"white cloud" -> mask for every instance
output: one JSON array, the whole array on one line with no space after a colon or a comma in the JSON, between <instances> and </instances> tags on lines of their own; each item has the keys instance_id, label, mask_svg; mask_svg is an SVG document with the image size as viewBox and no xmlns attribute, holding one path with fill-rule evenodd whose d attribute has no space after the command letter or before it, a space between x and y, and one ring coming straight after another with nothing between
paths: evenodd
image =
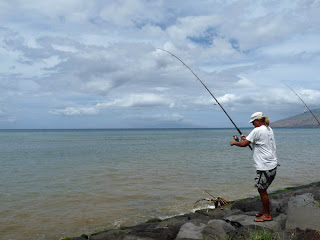
<instances>
[{"instance_id":1,"label":"white cloud","mask_svg":"<svg viewBox=\"0 0 320 240\"><path fill-rule=\"evenodd\" d=\"M238 76L239 78L238 82L235 83L235 86L242 88L256 88L257 86L255 82L246 78L247 77Z\"/></svg>"},{"instance_id":2,"label":"white cloud","mask_svg":"<svg viewBox=\"0 0 320 240\"><path fill-rule=\"evenodd\" d=\"M320 36L318 35L312 34L310 35L307 33L300 36L294 37L275 45L271 45L263 48L258 51L262 56L273 57L277 56L280 60L284 60L282 59L285 58L289 61L298 56L305 55L305 57L308 53L311 55L316 54L318 57L320 53L320 46L316 43L320 41Z\"/></svg>"},{"instance_id":3,"label":"white cloud","mask_svg":"<svg viewBox=\"0 0 320 240\"><path fill-rule=\"evenodd\" d=\"M184 118L181 114L175 113L171 114L157 114L153 116L152 117L152 118L163 121L182 121Z\"/></svg>"},{"instance_id":4,"label":"white cloud","mask_svg":"<svg viewBox=\"0 0 320 240\"><path fill-rule=\"evenodd\" d=\"M17 120L15 116L13 116L9 113L8 112L8 111L1 109L0 110L0 122L10 123L14 123Z\"/></svg>"},{"instance_id":5,"label":"white cloud","mask_svg":"<svg viewBox=\"0 0 320 240\"><path fill-rule=\"evenodd\" d=\"M226 104L233 103L237 100L237 97L233 94L226 94L221 97L218 97L218 101L222 104Z\"/></svg>"},{"instance_id":6,"label":"white cloud","mask_svg":"<svg viewBox=\"0 0 320 240\"><path fill-rule=\"evenodd\" d=\"M187 37L203 37L208 29L208 28L213 27L221 22L220 21L216 16L187 16L189 17L178 18L177 20L177 24L170 26L167 30L168 33L171 38L176 40L177 41L183 41L187 39Z\"/></svg>"},{"instance_id":7,"label":"white cloud","mask_svg":"<svg viewBox=\"0 0 320 240\"><path fill-rule=\"evenodd\" d=\"M174 107L174 102L166 97L150 93L145 93L143 94L133 94L122 98L116 99L110 102L101 103L97 104L98 109L99 108L112 107L127 107L125 108L132 107L149 107L166 106L171 108Z\"/></svg>"},{"instance_id":8,"label":"white cloud","mask_svg":"<svg viewBox=\"0 0 320 240\"><path fill-rule=\"evenodd\" d=\"M52 47L56 50L64 52L77 53L78 51L75 47L71 46L65 45L52 44Z\"/></svg>"},{"instance_id":9,"label":"white cloud","mask_svg":"<svg viewBox=\"0 0 320 240\"><path fill-rule=\"evenodd\" d=\"M12 4L17 4L15 5L20 7L19 8L30 12L31 13L37 13L37 14L53 18L55 17L62 16L69 16L67 15L74 16L75 14L79 14L82 13L87 10L90 9L90 1L78 0L70 0L66 1L62 0L49 0L44 2L35 0L15 0L17 1L12 1Z\"/></svg>"},{"instance_id":10,"label":"white cloud","mask_svg":"<svg viewBox=\"0 0 320 240\"><path fill-rule=\"evenodd\" d=\"M213 41L214 52L212 52L216 54L214 55L223 56L229 56L236 55L238 54L236 49L233 48L230 42L226 41L225 39L219 38L215 38Z\"/></svg>"},{"instance_id":11,"label":"white cloud","mask_svg":"<svg viewBox=\"0 0 320 240\"><path fill-rule=\"evenodd\" d=\"M99 111L97 108L93 107L67 107L63 109L55 109L48 112L55 115L73 116L86 115L96 115L100 112Z\"/></svg>"},{"instance_id":12,"label":"white cloud","mask_svg":"<svg viewBox=\"0 0 320 240\"><path fill-rule=\"evenodd\" d=\"M252 109L272 111L274 115L295 110L300 104L298 99L283 85L282 81L288 82L313 108L318 108L320 86L317 78L320 64L319 47L320 32L318 27L320 6L319 1L260 1L238 0L222 1L212 0L197 2L191 1L145 0L101 1L97 0L89 1L46 1L45 3L33 0L1 1L0 13L2 20L0 26L0 82L1 104L10 110L11 119L16 119L16 126L23 125L30 111L36 104L38 113L54 127L55 123L52 119L52 114L64 116L74 116L73 120L81 125L81 116L89 115L98 119L110 109L121 116L125 114L123 108L130 111L130 116L141 115L140 124L137 119L132 124L143 125L149 123L141 119L153 116L161 116L169 122L170 117L178 121L183 115L184 121L195 116L202 110L204 116L217 111L218 107L212 108L214 101L185 66L168 54L156 49L161 47L170 51L179 57L200 77L228 111L236 111L250 114Z\"/></svg>"},{"instance_id":13,"label":"white cloud","mask_svg":"<svg viewBox=\"0 0 320 240\"><path fill-rule=\"evenodd\" d=\"M300 97L307 105L312 105L310 104L317 106L319 104L320 100L320 92L319 90L307 89L299 89L301 90L295 91Z\"/></svg>"},{"instance_id":14,"label":"white cloud","mask_svg":"<svg viewBox=\"0 0 320 240\"><path fill-rule=\"evenodd\" d=\"M196 104L203 105L205 106L206 105L212 105L216 104L216 101L214 99L209 97L209 94L208 97L200 96L202 97L196 98L197 99L193 102Z\"/></svg>"},{"instance_id":15,"label":"white cloud","mask_svg":"<svg viewBox=\"0 0 320 240\"><path fill-rule=\"evenodd\" d=\"M169 90L169 88L163 87L158 87L154 88L155 90L161 92L165 92Z\"/></svg>"},{"instance_id":16,"label":"white cloud","mask_svg":"<svg viewBox=\"0 0 320 240\"><path fill-rule=\"evenodd\" d=\"M106 79L102 76L99 78L95 79L95 77L94 77L89 81L84 83L81 87L85 93L85 91L92 92L98 94L103 95L109 91L114 85L114 84L111 80L107 79Z\"/></svg>"},{"instance_id":17,"label":"white cloud","mask_svg":"<svg viewBox=\"0 0 320 240\"><path fill-rule=\"evenodd\" d=\"M131 0L124 0L120 1L110 1L107 5L103 7L100 13L100 17L105 21L110 22L115 25L127 27L134 26L142 26L146 23L152 21L157 21L163 16L159 14L158 10L160 6L161 8L162 1Z\"/></svg>"}]
</instances>

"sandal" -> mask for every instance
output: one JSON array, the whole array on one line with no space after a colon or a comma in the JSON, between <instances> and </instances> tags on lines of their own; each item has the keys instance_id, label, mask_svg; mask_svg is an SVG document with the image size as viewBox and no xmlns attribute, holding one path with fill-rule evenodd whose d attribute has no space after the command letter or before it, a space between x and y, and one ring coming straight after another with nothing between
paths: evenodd
<instances>
[{"instance_id":1,"label":"sandal","mask_svg":"<svg viewBox=\"0 0 320 240\"><path fill-rule=\"evenodd\" d=\"M264 214L260 212L258 213L256 213L255 215L256 217L260 217Z\"/></svg>"},{"instance_id":2,"label":"sandal","mask_svg":"<svg viewBox=\"0 0 320 240\"><path fill-rule=\"evenodd\" d=\"M259 222L272 221L272 220L271 216L270 218L267 218L262 215L263 216L254 219L255 222Z\"/></svg>"}]
</instances>

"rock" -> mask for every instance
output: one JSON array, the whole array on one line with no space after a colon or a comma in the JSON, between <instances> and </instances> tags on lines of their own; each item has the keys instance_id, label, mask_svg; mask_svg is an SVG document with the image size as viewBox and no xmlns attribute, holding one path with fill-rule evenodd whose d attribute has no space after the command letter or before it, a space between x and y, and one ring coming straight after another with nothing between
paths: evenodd
<instances>
[{"instance_id":1,"label":"rock","mask_svg":"<svg viewBox=\"0 0 320 240\"><path fill-rule=\"evenodd\" d=\"M79 236L81 237L77 237L70 239L73 240L88 240L88 238L84 236ZM68 238L67 237L67 239L68 239Z\"/></svg>"},{"instance_id":2,"label":"rock","mask_svg":"<svg viewBox=\"0 0 320 240\"><path fill-rule=\"evenodd\" d=\"M89 240L121 240L125 238L130 231L116 230L109 230L107 231L99 232L91 235L89 236Z\"/></svg>"},{"instance_id":3,"label":"rock","mask_svg":"<svg viewBox=\"0 0 320 240\"><path fill-rule=\"evenodd\" d=\"M216 219L208 222L207 226L204 229L203 234L203 238L206 239L210 240L211 238L212 240L219 239L225 239L228 233L229 234L231 232L236 230L237 229L230 224L223 220L217 220Z\"/></svg>"},{"instance_id":4,"label":"rock","mask_svg":"<svg viewBox=\"0 0 320 240\"><path fill-rule=\"evenodd\" d=\"M246 237L250 231L262 230L266 230L272 233L276 237L281 237L281 239L313 239L320 239L320 209L319 205L320 197L320 182L317 183L277 192L273 194L269 193L273 220L265 222L254 222L255 215L261 208L261 202L259 198L251 198L243 200L237 200L222 208L201 210L183 215L163 220L157 219L152 219L144 223L129 227L104 231L90 235L88 240L189 240L208 239L206 240L221 239L230 239L230 236L241 236ZM72 238L75 240L79 238Z\"/></svg>"},{"instance_id":5,"label":"rock","mask_svg":"<svg viewBox=\"0 0 320 240\"><path fill-rule=\"evenodd\" d=\"M191 223L185 223L180 229L180 230L175 240L190 239L201 240L202 238L202 232L206 226L205 224L200 224L200 226L196 226L195 224Z\"/></svg>"},{"instance_id":6,"label":"rock","mask_svg":"<svg viewBox=\"0 0 320 240\"><path fill-rule=\"evenodd\" d=\"M244 212L253 211L259 212L261 208L261 202L259 198L250 198L246 199L240 200L235 201L233 205L232 204L232 209L236 209L240 210Z\"/></svg>"},{"instance_id":7,"label":"rock","mask_svg":"<svg viewBox=\"0 0 320 240\"><path fill-rule=\"evenodd\" d=\"M288 215L286 225L286 229L292 229L299 228L302 230L311 229L320 231L320 209L315 209L304 207L298 207L294 209L290 209Z\"/></svg>"},{"instance_id":8,"label":"rock","mask_svg":"<svg viewBox=\"0 0 320 240\"><path fill-rule=\"evenodd\" d=\"M302 230L311 229L320 231L320 208L316 206L313 194L309 193L304 194L292 196L289 200L288 205L288 212L287 216L286 229L293 229L298 228Z\"/></svg>"},{"instance_id":9,"label":"rock","mask_svg":"<svg viewBox=\"0 0 320 240\"><path fill-rule=\"evenodd\" d=\"M289 198L288 207L288 208L303 207L314 207L314 203L315 199L314 200L314 195L310 193L304 193L306 194L294 195Z\"/></svg>"},{"instance_id":10,"label":"rock","mask_svg":"<svg viewBox=\"0 0 320 240\"><path fill-rule=\"evenodd\" d=\"M287 215L283 214L278 215L280 216L274 217L272 221L260 222L254 222L255 216L255 212L250 212L248 213L242 214L232 215L223 219L224 220L230 223L235 226L239 227L244 226L257 226L272 230L278 229L280 230L284 230L284 228L286 220L286 216Z\"/></svg>"},{"instance_id":11,"label":"rock","mask_svg":"<svg viewBox=\"0 0 320 240\"><path fill-rule=\"evenodd\" d=\"M161 222L162 220L158 218L153 218L148 220L147 219L146 223L152 223Z\"/></svg>"},{"instance_id":12,"label":"rock","mask_svg":"<svg viewBox=\"0 0 320 240\"><path fill-rule=\"evenodd\" d=\"M89 237L89 240L148 240L153 239L166 240L170 240L174 239L177 235L182 225L190 220L190 218L187 214L182 216L178 216L161 221L151 221L134 226L120 229L104 231L99 233L94 234Z\"/></svg>"},{"instance_id":13,"label":"rock","mask_svg":"<svg viewBox=\"0 0 320 240\"><path fill-rule=\"evenodd\" d=\"M320 240L320 232L315 230L310 229L302 230L298 228L297 227L294 231L294 239L312 240Z\"/></svg>"}]
</instances>

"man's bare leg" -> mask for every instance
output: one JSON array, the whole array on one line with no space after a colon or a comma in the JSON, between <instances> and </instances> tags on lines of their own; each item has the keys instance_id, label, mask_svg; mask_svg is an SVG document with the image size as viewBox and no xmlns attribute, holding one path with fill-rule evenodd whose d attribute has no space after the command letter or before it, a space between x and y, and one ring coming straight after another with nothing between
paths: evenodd
<instances>
[{"instance_id":1,"label":"man's bare leg","mask_svg":"<svg viewBox=\"0 0 320 240\"><path fill-rule=\"evenodd\" d=\"M261 214L261 216L260 217L255 219L256 222L260 222L273 220L272 219L270 212L270 206L269 197L267 193L267 190L262 189L258 189L258 193L259 192L262 204L262 209L259 214Z\"/></svg>"}]
</instances>

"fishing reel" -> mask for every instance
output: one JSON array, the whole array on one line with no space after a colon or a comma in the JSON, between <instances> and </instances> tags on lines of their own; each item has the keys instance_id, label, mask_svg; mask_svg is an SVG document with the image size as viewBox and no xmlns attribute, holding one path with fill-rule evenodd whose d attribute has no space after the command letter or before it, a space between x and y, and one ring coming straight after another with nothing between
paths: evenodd
<instances>
[{"instance_id":1,"label":"fishing reel","mask_svg":"<svg viewBox=\"0 0 320 240\"><path fill-rule=\"evenodd\" d=\"M239 142L239 139L237 135L233 135L234 140L238 142Z\"/></svg>"}]
</instances>

